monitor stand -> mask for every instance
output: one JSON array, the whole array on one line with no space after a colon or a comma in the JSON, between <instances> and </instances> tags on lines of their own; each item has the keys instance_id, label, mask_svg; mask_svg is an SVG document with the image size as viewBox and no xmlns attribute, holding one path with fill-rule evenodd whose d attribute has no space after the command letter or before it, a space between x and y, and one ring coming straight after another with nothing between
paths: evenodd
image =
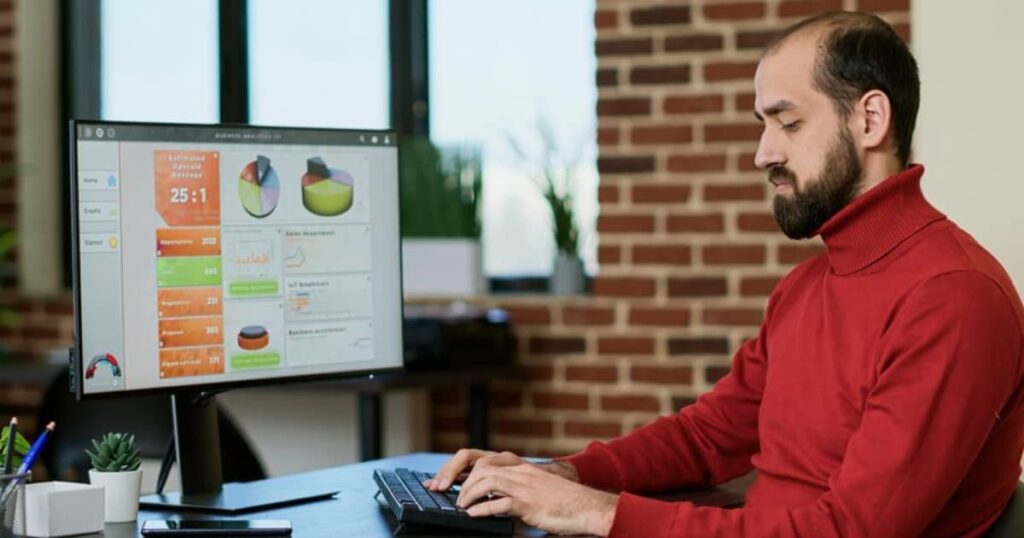
<instances>
[{"instance_id":1,"label":"monitor stand","mask_svg":"<svg viewBox=\"0 0 1024 538\"><path fill-rule=\"evenodd\" d=\"M195 511L225 514L233 514L310 501L330 498L339 491L284 477L248 482L223 484L217 409L212 397L201 394L186 393L172 395L172 404L176 454L181 480L182 491L143 496L140 500L140 506L149 509L172 511Z\"/></svg>"}]
</instances>

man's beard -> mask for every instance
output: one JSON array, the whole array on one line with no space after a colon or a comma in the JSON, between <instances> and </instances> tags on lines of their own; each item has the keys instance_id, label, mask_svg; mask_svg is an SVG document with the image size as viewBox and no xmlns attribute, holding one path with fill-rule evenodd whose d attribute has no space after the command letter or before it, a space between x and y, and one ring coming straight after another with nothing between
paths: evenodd
<instances>
[{"instance_id":1,"label":"man's beard","mask_svg":"<svg viewBox=\"0 0 1024 538\"><path fill-rule=\"evenodd\" d=\"M862 170L851 135L846 127L841 128L826 157L824 168L817 178L806 182L803 188L798 185L794 173L782 165L769 168L769 178L773 183L784 182L790 185L793 195L789 198L776 194L773 201L774 217L783 233L793 239L809 238L830 218L854 199L862 182Z\"/></svg>"}]
</instances>

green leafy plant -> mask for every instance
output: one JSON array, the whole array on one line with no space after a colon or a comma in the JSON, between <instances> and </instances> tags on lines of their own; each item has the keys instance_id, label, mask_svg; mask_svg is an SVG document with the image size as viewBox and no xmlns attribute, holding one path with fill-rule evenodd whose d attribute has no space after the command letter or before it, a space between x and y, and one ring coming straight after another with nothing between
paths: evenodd
<instances>
[{"instance_id":1,"label":"green leafy plant","mask_svg":"<svg viewBox=\"0 0 1024 538\"><path fill-rule=\"evenodd\" d=\"M141 462L139 451L135 444L135 437L126 433L107 433L98 441L94 438L92 442L95 452L86 449L85 452L90 459L94 469L101 472L112 472L133 471L139 469Z\"/></svg>"},{"instance_id":2,"label":"green leafy plant","mask_svg":"<svg viewBox=\"0 0 1024 538\"><path fill-rule=\"evenodd\" d=\"M16 432L14 451L12 462L13 469L17 469L21 465L22 459L28 452L31 446L27 439L20 432ZM10 426L5 426L0 433L0 462L6 462L8 439L10 430Z\"/></svg>"},{"instance_id":3,"label":"green leafy plant","mask_svg":"<svg viewBox=\"0 0 1024 538\"><path fill-rule=\"evenodd\" d=\"M518 157L532 168L531 174L549 207L551 213L553 238L558 252L574 258L579 256L579 229L576 217L574 202L575 170L582 147L578 148L572 157L564 157L550 124L542 118L537 121L537 129L541 145L539 157L527 151L524 145L512 137L508 137L509 144Z\"/></svg>"},{"instance_id":4,"label":"green leafy plant","mask_svg":"<svg viewBox=\"0 0 1024 538\"><path fill-rule=\"evenodd\" d=\"M482 187L482 163L479 150L467 147L459 148L440 148L426 138L416 137L401 140L400 145L400 211L403 237L420 238L460 238L479 239L481 232L479 206Z\"/></svg>"}]
</instances>

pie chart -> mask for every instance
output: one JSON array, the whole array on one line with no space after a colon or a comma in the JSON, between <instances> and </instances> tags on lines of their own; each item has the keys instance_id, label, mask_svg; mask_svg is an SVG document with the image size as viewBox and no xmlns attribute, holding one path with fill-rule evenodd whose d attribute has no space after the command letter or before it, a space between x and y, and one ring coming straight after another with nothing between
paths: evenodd
<instances>
[{"instance_id":1,"label":"pie chart","mask_svg":"<svg viewBox=\"0 0 1024 538\"><path fill-rule=\"evenodd\" d=\"M262 155L258 155L256 160L249 163L243 168L239 176L238 189L239 196L242 206L248 214L256 218L264 218L271 214L277 206L280 194L280 183L276 172L270 164L270 159Z\"/></svg>"},{"instance_id":2,"label":"pie chart","mask_svg":"<svg viewBox=\"0 0 1024 538\"><path fill-rule=\"evenodd\" d=\"M337 169L330 169L320 157L313 157L307 160L307 171L301 178L303 204L311 213L321 216L336 216L342 214L351 208L353 201L354 179L348 172Z\"/></svg>"}]
</instances>

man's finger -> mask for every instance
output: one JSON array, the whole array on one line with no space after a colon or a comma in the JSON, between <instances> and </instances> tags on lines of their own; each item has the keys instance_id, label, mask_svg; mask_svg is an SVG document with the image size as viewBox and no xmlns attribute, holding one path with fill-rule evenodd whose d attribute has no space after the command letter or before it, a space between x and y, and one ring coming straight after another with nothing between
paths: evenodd
<instances>
[{"instance_id":1,"label":"man's finger","mask_svg":"<svg viewBox=\"0 0 1024 538\"><path fill-rule=\"evenodd\" d=\"M486 498L488 494L515 497L522 493L522 485L519 481L519 474L510 472L503 468L495 468L491 467L484 476L467 488L464 484L461 490L458 504L465 508L482 498Z\"/></svg>"},{"instance_id":2,"label":"man's finger","mask_svg":"<svg viewBox=\"0 0 1024 538\"><path fill-rule=\"evenodd\" d=\"M472 485L483 476L487 474L487 469L493 467L513 468L524 465L524 460L513 453L509 452L503 452L498 454L489 454L478 459L475 463L472 470L462 482L463 490Z\"/></svg>"},{"instance_id":3,"label":"man's finger","mask_svg":"<svg viewBox=\"0 0 1024 538\"><path fill-rule=\"evenodd\" d=\"M515 500L511 497L501 497L491 501L479 503L470 507L466 511L470 516L477 517L484 517L494 515L517 515L513 512Z\"/></svg>"},{"instance_id":4,"label":"man's finger","mask_svg":"<svg viewBox=\"0 0 1024 538\"><path fill-rule=\"evenodd\" d=\"M446 490L454 483L456 478L468 467L474 464L476 460L489 453L484 451L475 449L460 449L435 475L432 481L427 485L428 489L435 491L442 491Z\"/></svg>"}]
</instances>

